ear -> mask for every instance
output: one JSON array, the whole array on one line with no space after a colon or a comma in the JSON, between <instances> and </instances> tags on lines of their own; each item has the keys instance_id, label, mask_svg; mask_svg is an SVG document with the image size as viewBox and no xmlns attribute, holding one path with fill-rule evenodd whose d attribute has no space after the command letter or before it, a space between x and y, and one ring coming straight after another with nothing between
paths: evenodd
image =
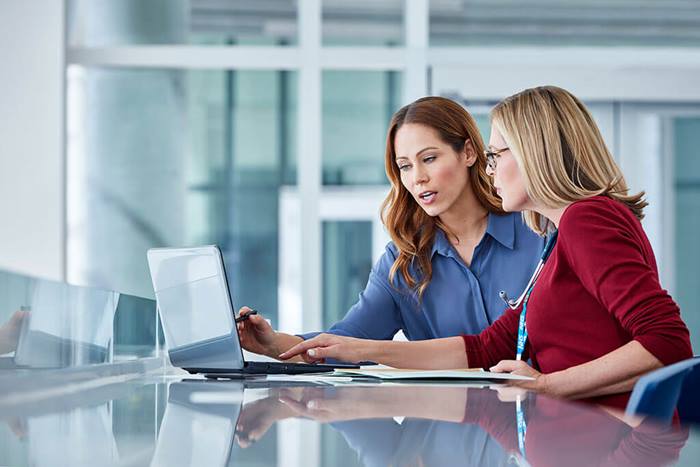
<instances>
[{"instance_id":1,"label":"ear","mask_svg":"<svg viewBox=\"0 0 700 467\"><path fill-rule=\"evenodd\" d=\"M477 161L477 155L473 145L470 139L466 139L464 146L463 153L465 157L465 161L468 167L472 167Z\"/></svg>"}]
</instances>

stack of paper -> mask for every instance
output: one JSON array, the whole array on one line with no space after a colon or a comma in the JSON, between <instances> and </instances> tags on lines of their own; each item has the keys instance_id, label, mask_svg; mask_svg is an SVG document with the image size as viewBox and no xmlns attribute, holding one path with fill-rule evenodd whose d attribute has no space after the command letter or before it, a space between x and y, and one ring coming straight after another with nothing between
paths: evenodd
<instances>
[{"instance_id":1,"label":"stack of paper","mask_svg":"<svg viewBox=\"0 0 700 467\"><path fill-rule=\"evenodd\" d=\"M363 367L359 369L341 369L333 371L332 376L360 378L371 378L383 380L486 380L490 381L511 380L533 380L532 377L503 373L496 373L485 371L480 368L445 370L429 370L399 369L388 367L373 368L371 367Z\"/></svg>"}]
</instances>

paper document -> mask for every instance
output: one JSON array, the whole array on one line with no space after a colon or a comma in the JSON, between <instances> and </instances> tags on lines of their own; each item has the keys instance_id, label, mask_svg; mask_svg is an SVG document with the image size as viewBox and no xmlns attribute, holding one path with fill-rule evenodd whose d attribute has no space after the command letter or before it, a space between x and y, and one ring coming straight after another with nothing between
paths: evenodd
<instances>
[{"instance_id":1,"label":"paper document","mask_svg":"<svg viewBox=\"0 0 700 467\"><path fill-rule=\"evenodd\" d=\"M384 380L485 380L493 381L500 380L533 380L534 378L526 376L516 375L505 373L496 373L485 371L482 368L446 370L428 370L398 369L387 367L378 368L365 367L358 369L338 369L333 372L331 376L374 378Z\"/></svg>"}]
</instances>

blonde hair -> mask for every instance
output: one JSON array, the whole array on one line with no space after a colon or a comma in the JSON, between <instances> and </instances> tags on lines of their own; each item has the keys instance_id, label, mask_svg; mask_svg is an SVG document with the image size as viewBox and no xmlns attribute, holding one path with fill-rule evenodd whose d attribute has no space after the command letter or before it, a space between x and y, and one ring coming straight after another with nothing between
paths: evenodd
<instances>
[{"instance_id":1,"label":"blonde hair","mask_svg":"<svg viewBox=\"0 0 700 467\"><path fill-rule=\"evenodd\" d=\"M395 141L396 133L404 124L420 124L435 130L443 142L448 143L456 153L463 151L468 140L476 153L477 161L468 171L470 182L478 202L490 213L504 214L500 201L493 189L490 177L486 174L486 159L483 153L484 145L474 118L459 104L447 98L431 96L421 98L397 111L393 116L387 132L385 156L385 170L391 185L391 189L382 205L382 220L399 253L390 270L389 281L394 284L397 273L400 273L408 287L417 291L420 299L432 278L431 251L437 229L449 232L439 219L429 216L417 203L409 191L403 186L399 169L396 163ZM410 266L415 266L416 277L410 272Z\"/></svg>"},{"instance_id":2,"label":"blonde hair","mask_svg":"<svg viewBox=\"0 0 700 467\"><path fill-rule=\"evenodd\" d=\"M558 208L579 200L599 195L604 195L626 204L638 219L644 218L643 210L648 204L644 199L644 191L631 196L622 173L606 146L598 128L585 106L574 96L566 90L552 85L527 89L503 100L492 110L491 117L492 124L501 134L519 166L529 198L550 208ZM538 234L545 235L555 229L554 224L545 217L533 211L523 211L523 217L527 225Z\"/></svg>"}]
</instances>

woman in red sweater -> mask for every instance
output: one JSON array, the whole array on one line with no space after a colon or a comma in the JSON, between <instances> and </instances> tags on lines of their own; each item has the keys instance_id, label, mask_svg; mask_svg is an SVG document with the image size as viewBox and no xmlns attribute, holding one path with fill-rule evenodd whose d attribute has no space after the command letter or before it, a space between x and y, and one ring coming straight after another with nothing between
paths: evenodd
<instances>
[{"instance_id":1,"label":"woman in red sweater","mask_svg":"<svg viewBox=\"0 0 700 467\"><path fill-rule=\"evenodd\" d=\"M529 89L501 101L492 112L492 131L487 156L489 169L506 211L522 211L527 224L537 233L549 236L550 253L539 274L518 300L509 300L509 310L481 334L413 342L381 342L322 335L298 345L279 357L286 358L301 354L308 362L332 358L350 361L370 360L396 367L425 368L452 368L477 367L535 377L527 387L556 396L571 398L591 398L623 408L635 382L643 373L693 356L688 331L680 316L678 306L660 285L653 251L640 223L646 203L642 193L630 196L626 183L589 112L577 98L561 88L549 86Z\"/></svg>"}]
</instances>

